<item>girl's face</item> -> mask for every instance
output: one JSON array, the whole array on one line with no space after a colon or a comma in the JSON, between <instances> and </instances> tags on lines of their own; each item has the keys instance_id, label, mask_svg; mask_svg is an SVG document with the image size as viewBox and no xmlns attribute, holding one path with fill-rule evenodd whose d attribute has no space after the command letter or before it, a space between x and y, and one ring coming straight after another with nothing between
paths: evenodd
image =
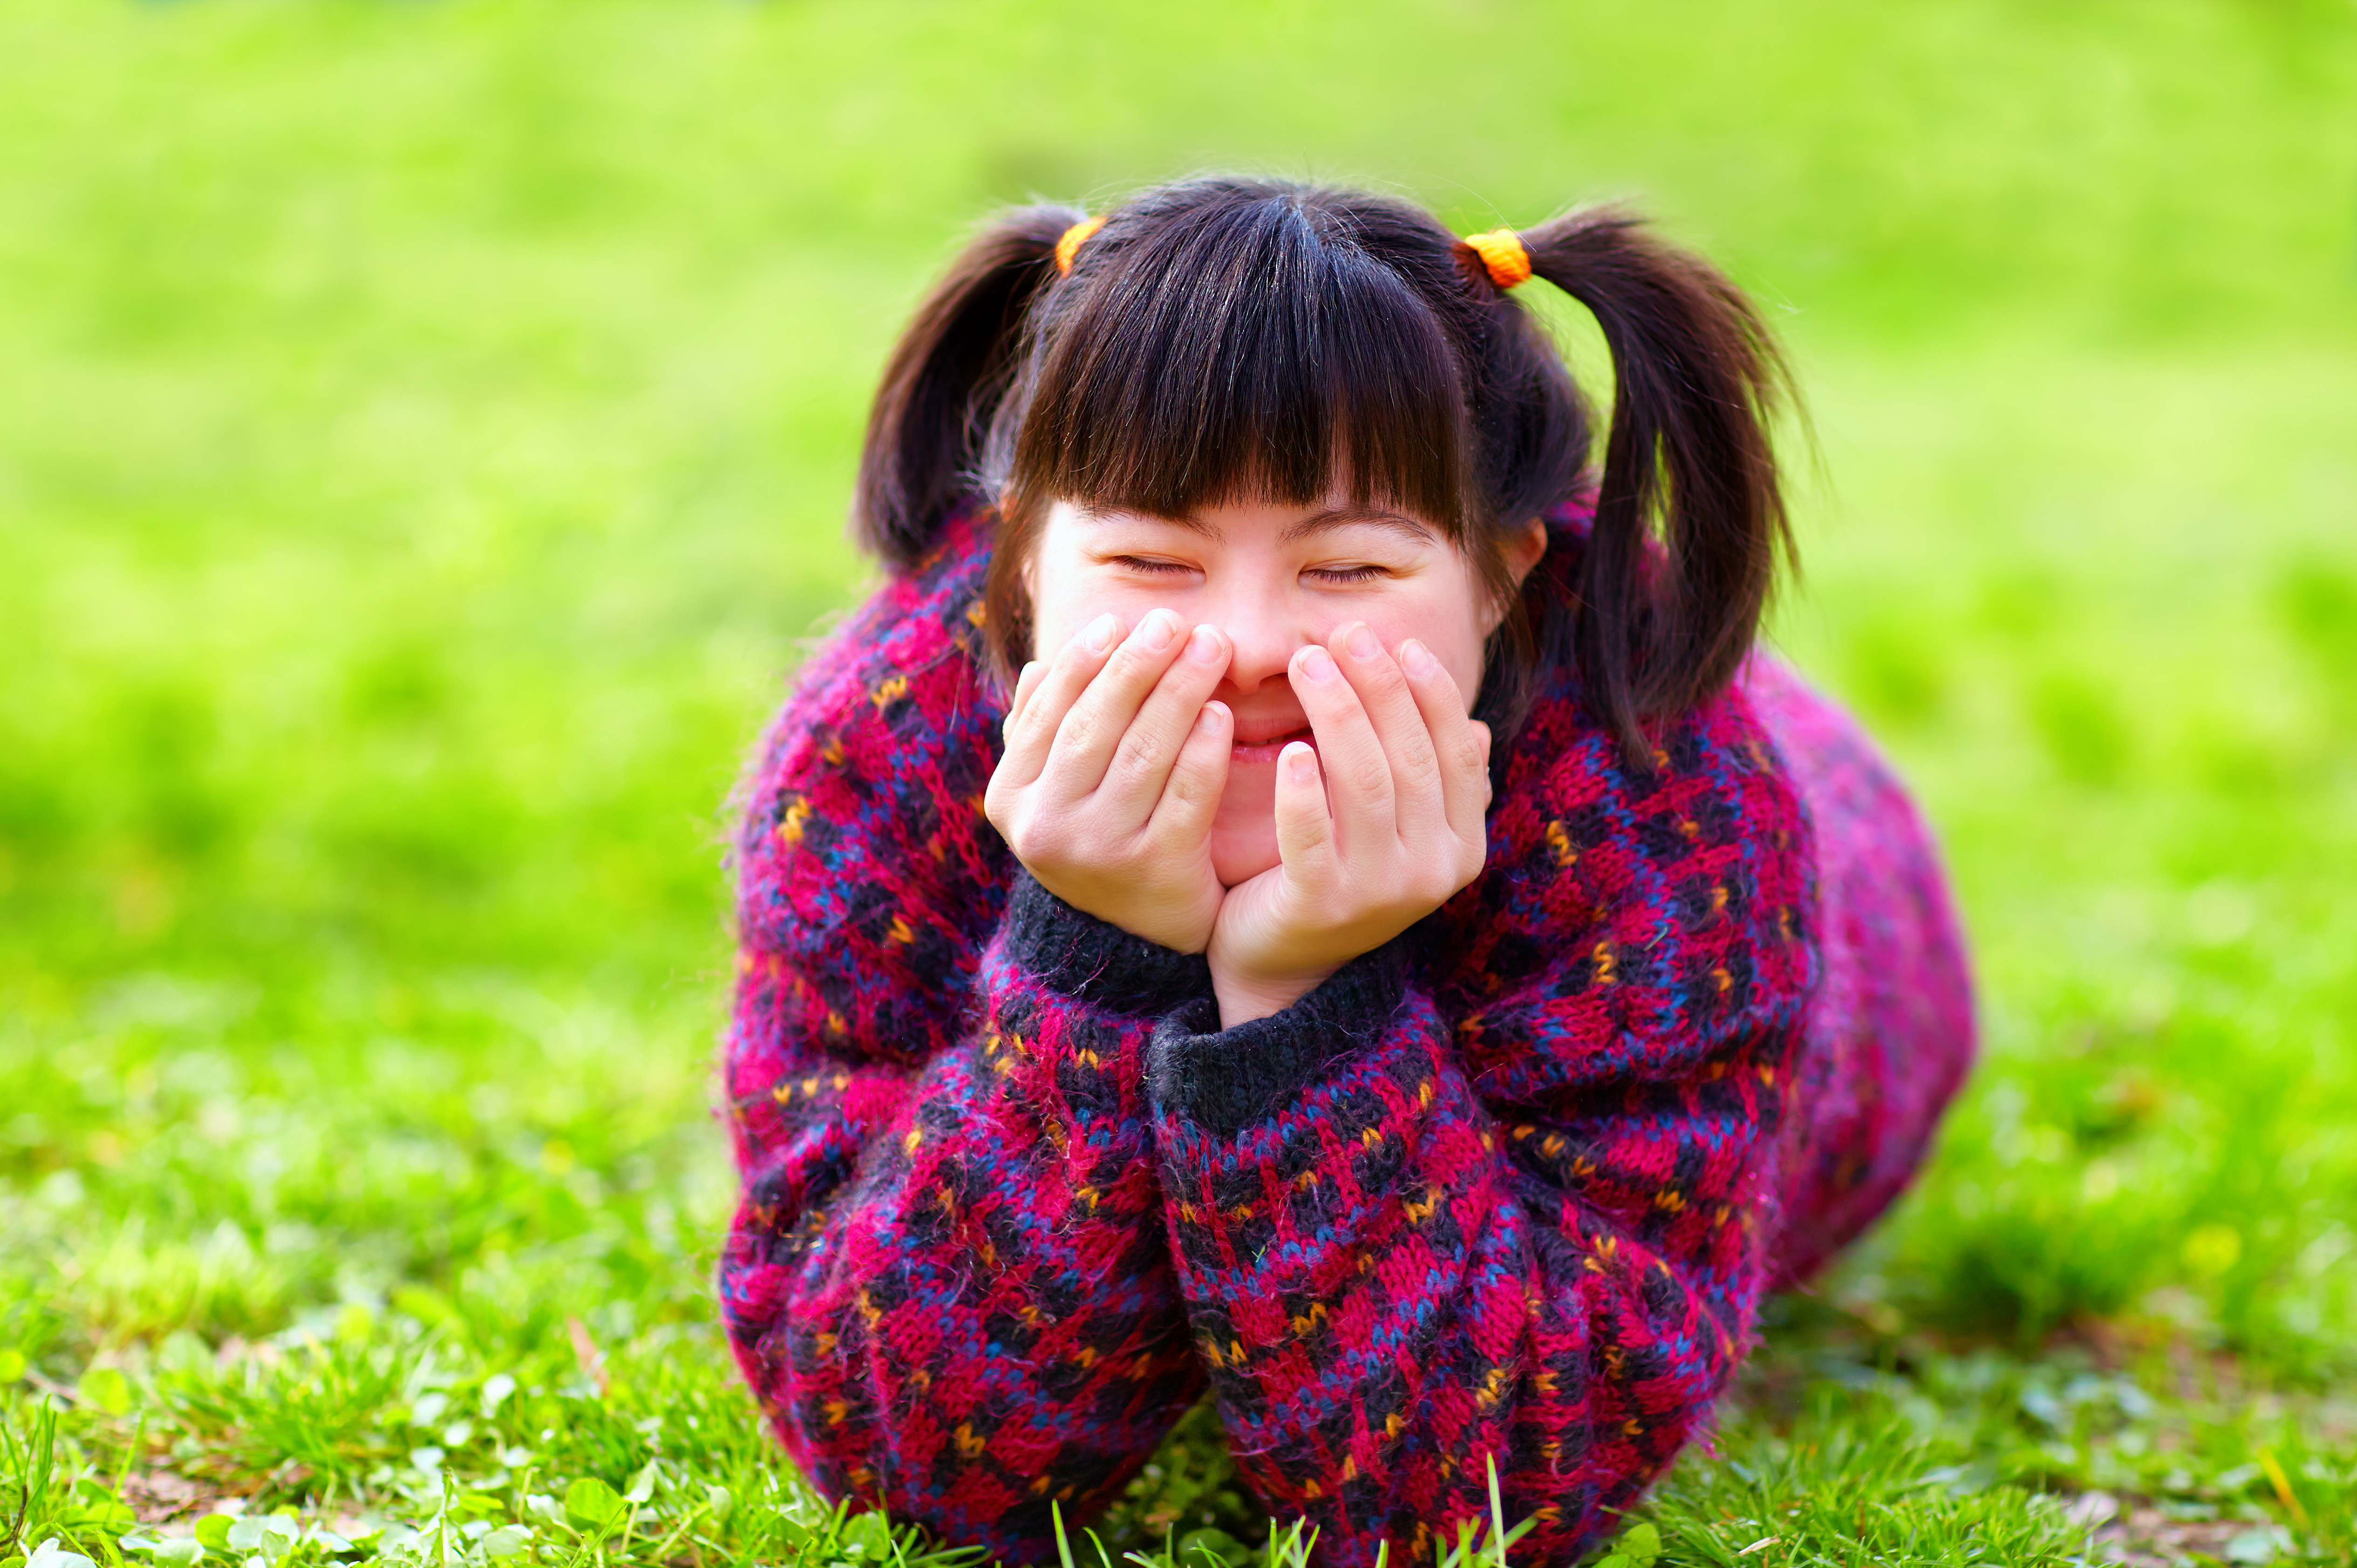
<instances>
[{"instance_id":1,"label":"girl's face","mask_svg":"<svg viewBox=\"0 0 2357 1568\"><path fill-rule=\"evenodd\" d=\"M1279 864L1273 810L1276 759L1286 743L1315 740L1286 674L1293 654L1351 621L1363 620L1389 651L1409 638L1419 639L1450 673L1469 706L1479 690L1485 640L1500 616L1470 563L1437 528L1406 513L1329 500L1305 506L1254 501L1205 507L1182 521L1056 501L1045 521L1026 575L1033 610L1034 658L1049 658L1097 616L1111 610L1129 628L1156 607L1170 607L1189 625L1211 624L1229 637L1233 659L1214 696L1232 711L1236 725L1228 777L1211 834L1211 863L1222 884L1232 886ZM1544 528L1534 521L1509 550L1509 564L1518 581L1544 550Z\"/></svg>"}]
</instances>

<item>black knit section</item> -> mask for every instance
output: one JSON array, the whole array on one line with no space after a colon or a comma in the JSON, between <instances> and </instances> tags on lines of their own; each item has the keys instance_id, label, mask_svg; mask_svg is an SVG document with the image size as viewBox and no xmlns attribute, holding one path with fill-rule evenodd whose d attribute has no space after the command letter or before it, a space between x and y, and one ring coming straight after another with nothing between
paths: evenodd
<instances>
[{"instance_id":1,"label":"black knit section","mask_svg":"<svg viewBox=\"0 0 2357 1568\"><path fill-rule=\"evenodd\" d=\"M1222 1030L1215 998L1200 997L1173 1011L1157 1025L1147 1048L1147 1080L1151 1099L1159 1112L1184 1116L1214 1135L1228 1136L1266 1119L1339 1061L1380 1038L1401 1004L1408 977L1405 940L1397 938L1346 964L1296 1003L1278 1013Z\"/></svg>"},{"instance_id":2,"label":"black knit section","mask_svg":"<svg viewBox=\"0 0 2357 1568\"><path fill-rule=\"evenodd\" d=\"M1073 908L1039 884L1027 872L1018 871L1009 893L1004 927L1006 954L1052 992L1112 1012L1149 1016L1164 1014L1194 997L1210 995L1211 978L1201 953L1180 953Z\"/></svg>"}]
</instances>

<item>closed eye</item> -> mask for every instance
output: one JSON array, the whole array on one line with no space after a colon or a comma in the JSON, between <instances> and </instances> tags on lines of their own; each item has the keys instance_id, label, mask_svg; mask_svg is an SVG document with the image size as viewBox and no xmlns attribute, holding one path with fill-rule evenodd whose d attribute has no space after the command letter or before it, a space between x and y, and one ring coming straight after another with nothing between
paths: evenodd
<instances>
[{"instance_id":1,"label":"closed eye","mask_svg":"<svg viewBox=\"0 0 2357 1568\"><path fill-rule=\"evenodd\" d=\"M1125 555L1110 557L1110 564L1124 569L1152 575L1191 575L1196 569L1180 562Z\"/></svg>"},{"instance_id":2,"label":"closed eye","mask_svg":"<svg viewBox=\"0 0 2357 1568\"><path fill-rule=\"evenodd\" d=\"M1373 564L1361 564L1348 567L1314 567L1307 569L1304 575L1329 584L1348 584L1370 581L1378 576L1388 575L1386 569Z\"/></svg>"}]
</instances>

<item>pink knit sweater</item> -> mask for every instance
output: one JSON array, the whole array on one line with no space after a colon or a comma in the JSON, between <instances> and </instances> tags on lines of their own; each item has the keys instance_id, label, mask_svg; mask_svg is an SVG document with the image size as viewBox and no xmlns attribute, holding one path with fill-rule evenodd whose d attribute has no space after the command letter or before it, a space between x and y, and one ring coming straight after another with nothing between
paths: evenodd
<instances>
[{"instance_id":1,"label":"pink knit sweater","mask_svg":"<svg viewBox=\"0 0 2357 1568\"><path fill-rule=\"evenodd\" d=\"M1439 912L1272 1018L1220 1030L1204 966L1063 905L1023 874L981 811L1001 710L978 671L983 535L962 520L926 562L889 581L810 662L759 753L736 854L741 962L726 1074L743 1197L719 1270L724 1315L744 1371L790 1452L820 1487L1017 1562L1047 1559L1049 1503L1077 1524L1114 1496L1208 1383L1245 1476L1270 1509L1313 1519L1326 1562L1365 1568L1384 1539L1421 1560L1436 1527L1487 1513L1486 1465L1495 1459L1511 1520L1537 1516L1521 1562L1571 1563L1703 1427L1773 1284L1807 1274L1883 1209L1909 1179L1975 1048L1964 951L1928 836L1900 786L1853 723L1772 659L1664 731L1651 771L1631 770L1561 671L1500 762L1486 871ZM1561 530L1541 570L1567 573L1580 542Z\"/></svg>"}]
</instances>

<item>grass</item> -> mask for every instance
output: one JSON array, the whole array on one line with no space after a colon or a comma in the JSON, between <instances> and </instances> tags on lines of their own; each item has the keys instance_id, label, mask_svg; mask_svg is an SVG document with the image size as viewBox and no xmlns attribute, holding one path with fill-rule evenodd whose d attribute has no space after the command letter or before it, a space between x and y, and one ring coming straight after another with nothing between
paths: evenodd
<instances>
[{"instance_id":1,"label":"grass","mask_svg":"<svg viewBox=\"0 0 2357 1568\"><path fill-rule=\"evenodd\" d=\"M2349 1562L2357 1488L2357 14L2338 0L1535 7L1500 0L1137 8L1047 4L460 3L23 0L0 16L0 1562L552 1563L920 1563L933 1547L810 1496L758 1429L713 1320L708 1280L731 1189L708 1077L727 970L720 802L800 644L861 582L838 529L865 396L889 336L957 230L989 204L1231 161L1397 180L1468 229L1632 190L1774 304L1813 400L1823 457L1800 502L1807 578L1779 612L1776 639L1870 718L1939 823L1975 939L1989 1055L1918 1189L1814 1294L1782 1300L1723 1423L1612 1544L1619 1563ZM1202 1409L1075 1554L1296 1562L1306 1541L1244 1495Z\"/></svg>"}]
</instances>

